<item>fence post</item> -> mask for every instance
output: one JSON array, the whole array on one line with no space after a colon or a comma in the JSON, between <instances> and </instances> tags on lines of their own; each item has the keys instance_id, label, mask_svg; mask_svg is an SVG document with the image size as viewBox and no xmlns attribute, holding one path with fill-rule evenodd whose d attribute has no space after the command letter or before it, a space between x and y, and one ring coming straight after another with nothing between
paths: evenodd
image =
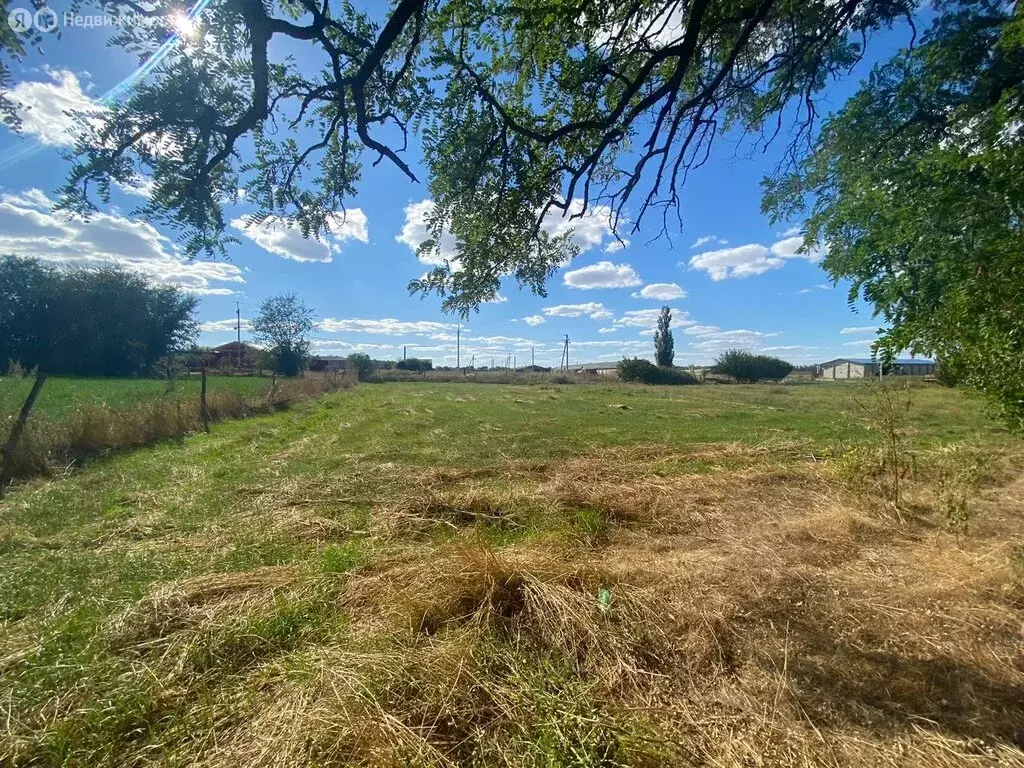
<instances>
[{"instance_id":1,"label":"fence post","mask_svg":"<svg viewBox=\"0 0 1024 768\"><path fill-rule=\"evenodd\" d=\"M20 412L3 447L2 456L0 460L0 498L2 498L6 486L14 479L14 452L25 429L27 421L45 382L47 377L45 373L37 369L35 380L28 396L24 402Z\"/></svg>"},{"instance_id":2,"label":"fence post","mask_svg":"<svg viewBox=\"0 0 1024 768\"><path fill-rule=\"evenodd\" d=\"M209 415L207 401L207 373L204 365L201 369L201 382L200 405L200 414L203 426L205 432L209 432Z\"/></svg>"}]
</instances>

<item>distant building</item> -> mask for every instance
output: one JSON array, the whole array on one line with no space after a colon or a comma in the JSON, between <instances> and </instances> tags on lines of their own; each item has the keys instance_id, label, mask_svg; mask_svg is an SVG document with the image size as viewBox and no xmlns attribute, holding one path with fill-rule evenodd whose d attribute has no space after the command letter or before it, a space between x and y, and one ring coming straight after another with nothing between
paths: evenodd
<instances>
[{"instance_id":1,"label":"distant building","mask_svg":"<svg viewBox=\"0 0 1024 768\"><path fill-rule=\"evenodd\" d=\"M568 371L575 373L592 375L611 376L618 376L618 362L601 362L599 363L589 363L569 366Z\"/></svg>"},{"instance_id":2,"label":"distant building","mask_svg":"<svg viewBox=\"0 0 1024 768\"><path fill-rule=\"evenodd\" d=\"M210 349L204 356L203 361L208 368L214 368L222 370L232 369L239 370L249 370L257 368L262 355L261 350L243 342L234 341Z\"/></svg>"},{"instance_id":3,"label":"distant building","mask_svg":"<svg viewBox=\"0 0 1024 768\"><path fill-rule=\"evenodd\" d=\"M880 362L862 358L840 358L820 364L821 379L830 380L859 379L879 376L879 370ZM885 371L884 375L923 376L934 375L936 366L934 361L922 359L907 358L894 360L889 370Z\"/></svg>"},{"instance_id":4,"label":"distant building","mask_svg":"<svg viewBox=\"0 0 1024 768\"><path fill-rule=\"evenodd\" d=\"M546 367L538 365L528 365L517 368L517 372L522 372L545 373L553 370L549 367Z\"/></svg>"},{"instance_id":5,"label":"distant building","mask_svg":"<svg viewBox=\"0 0 1024 768\"><path fill-rule=\"evenodd\" d=\"M347 357L337 356L312 356L308 363L308 370L312 372L326 372L333 373L346 371L348 368L348 361Z\"/></svg>"}]
</instances>

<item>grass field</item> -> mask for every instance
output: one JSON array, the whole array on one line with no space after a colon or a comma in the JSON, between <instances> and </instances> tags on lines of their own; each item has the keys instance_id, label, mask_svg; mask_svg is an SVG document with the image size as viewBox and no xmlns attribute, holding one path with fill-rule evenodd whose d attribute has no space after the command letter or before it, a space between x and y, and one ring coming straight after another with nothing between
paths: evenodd
<instances>
[{"instance_id":1,"label":"grass field","mask_svg":"<svg viewBox=\"0 0 1024 768\"><path fill-rule=\"evenodd\" d=\"M351 386L355 378L343 376L309 376L273 382L270 378L221 376L208 378L205 418L201 403L201 380L195 377L168 382L150 379L48 378L14 453L12 477L19 480L42 475L59 475L78 468L95 457L169 439L177 439L204 429L207 423L250 416L290 405L297 399L311 397ZM0 434L8 436L33 380L20 377L0 378Z\"/></svg>"},{"instance_id":2,"label":"grass field","mask_svg":"<svg viewBox=\"0 0 1024 768\"><path fill-rule=\"evenodd\" d=\"M856 386L533 386L393 383L361 386L274 414L215 425L211 432L106 458L62 479L27 481L0 504L0 765L25 766L760 766L1024 766L1024 561L1024 444L984 417L982 404L941 387L913 389L900 515L883 500L873 447L879 438L853 398L872 398ZM950 533L949 518L970 523Z\"/></svg>"},{"instance_id":3,"label":"grass field","mask_svg":"<svg viewBox=\"0 0 1024 768\"><path fill-rule=\"evenodd\" d=\"M199 398L200 382L198 377L176 380L169 389L167 381L154 379L127 379L52 377L47 380L36 406L37 416L57 418L85 405L127 409L162 397ZM251 377L209 376L208 389L210 393L225 391L244 396L256 396L268 390L271 382L269 378ZM32 385L32 378L1 376L0 381L0 415L17 414Z\"/></svg>"}]
</instances>

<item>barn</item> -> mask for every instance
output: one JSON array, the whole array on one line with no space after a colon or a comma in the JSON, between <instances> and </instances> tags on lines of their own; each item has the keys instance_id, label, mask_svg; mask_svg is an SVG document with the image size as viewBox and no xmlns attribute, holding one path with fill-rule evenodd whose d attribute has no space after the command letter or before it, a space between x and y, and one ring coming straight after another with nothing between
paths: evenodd
<instances>
[{"instance_id":1,"label":"barn","mask_svg":"<svg viewBox=\"0 0 1024 768\"><path fill-rule=\"evenodd\" d=\"M842 358L826 362L819 365L821 373L820 379L831 380L860 379L870 377L879 377L879 362L864 358ZM885 372L886 375L926 376L935 374L935 365L934 361L924 359L906 358L893 361L891 370Z\"/></svg>"}]
</instances>

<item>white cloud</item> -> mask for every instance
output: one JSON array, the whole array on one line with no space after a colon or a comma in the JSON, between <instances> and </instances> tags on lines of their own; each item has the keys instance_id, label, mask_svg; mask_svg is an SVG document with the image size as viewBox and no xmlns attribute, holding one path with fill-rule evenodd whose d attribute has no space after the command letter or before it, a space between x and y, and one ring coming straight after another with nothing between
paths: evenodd
<instances>
[{"instance_id":1,"label":"white cloud","mask_svg":"<svg viewBox=\"0 0 1024 768\"><path fill-rule=\"evenodd\" d=\"M770 250L774 256L785 259L794 258L801 258L813 262L820 261L824 254L820 249L812 248L804 252L800 252L805 239L801 236L790 236L773 244Z\"/></svg>"},{"instance_id":2,"label":"white cloud","mask_svg":"<svg viewBox=\"0 0 1024 768\"><path fill-rule=\"evenodd\" d=\"M451 233L444 229L439 240L439 253L420 254L417 252L420 244L429 239L430 235L427 224L429 218L435 207L435 203L429 199L407 205L404 210L405 220L402 230L396 237L396 241L407 245L413 253L423 263L434 266L442 265L447 261L456 261L457 249L457 241Z\"/></svg>"},{"instance_id":3,"label":"white cloud","mask_svg":"<svg viewBox=\"0 0 1024 768\"><path fill-rule=\"evenodd\" d=\"M693 325L684 329L684 333L691 335L705 335L717 332L721 330L718 326L710 325Z\"/></svg>"},{"instance_id":4,"label":"white cloud","mask_svg":"<svg viewBox=\"0 0 1024 768\"><path fill-rule=\"evenodd\" d=\"M537 340L520 337L511 337L499 335L491 336L474 337L471 341L472 344L481 344L490 347L507 347L511 346L522 347L529 347L537 344Z\"/></svg>"},{"instance_id":5,"label":"white cloud","mask_svg":"<svg viewBox=\"0 0 1024 768\"><path fill-rule=\"evenodd\" d=\"M845 327L839 331L841 335L868 334L876 334L878 330L878 326L859 326L855 327Z\"/></svg>"},{"instance_id":6,"label":"white cloud","mask_svg":"<svg viewBox=\"0 0 1024 768\"><path fill-rule=\"evenodd\" d=\"M151 196L155 187L155 183L151 177L140 175L130 183L124 183L114 182L117 187L127 194L147 198Z\"/></svg>"},{"instance_id":7,"label":"white cloud","mask_svg":"<svg viewBox=\"0 0 1024 768\"><path fill-rule=\"evenodd\" d=\"M842 346L853 347L869 348L875 343L875 339L863 339L861 340L857 340L846 342Z\"/></svg>"},{"instance_id":8,"label":"white cloud","mask_svg":"<svg viewBox=\"0 0 1024 768\"><path fill-rule=\"evenodd\" d=\"M735 348L746 349L759 348L764 339L780 335L776 332L770 333L742 329L711 332L699 335L690 346L694 349L705 352L719 352Z\"/></svg>"},{"instance_id":9,"label":"white cloud","mask_svg":"<svg viewBox=\"0 0 1024 768\"><path fill-rule=\"evenodd\" d=\"M699 237L691 244L690 248L693 249L712 243L722 245L728 244L728 241L722 238L720 238L714 235L705 235Z\"/></svg>"},{"instance_id":10,"label":"white cloud","mask_svg":"<svg viewBox=\"0 0 1024 768\"><path fill-rule=\"evenodd\" d=\"M606 25L598 32L595 41L598 46L608 46L614 41L620 46L643 44L655 49L678 43L685 33L686 19L686 5L674 3L664 8L658 8L656 13L651 13L638 9L629 25L618 23Z\"/></svg>"},{"instance_id":11,"label":"white cloud","mask_svg":"<svg viewBox=\"0 0 1024 768\"><path fill-rule=\"evenodd\" d=\"M351 343L338 340L321 340L312 340L309 345L316 353L323 354L348 354L362 351L370 353L385 350L399 350L399 345L390 344L355 342L357 343Z\"/></svg>"},{"instance_id":12,"label":"white cloud","mask_svg":"<svg viewBox=\"0 0 1024 768\"><path fill-rule=\"evenodd\" d=\"M813 248L805 252L799 252L803 244L803 238L799 236L789 236L774 243L769 247L755 243L703 252L692 257L688 263L691 268L706 271L713 280L718 281L730 278L739 278L762 274L768 271L780 268L790 259L799 258L814 262L820 261L824 254L822 250Z\"/></svg>"},{"instance_id":13,"label":"white cloud","mask_svg":"<svg viewBox=\"0 0 1024 768\"><path fill-rule=\"evenodd\" d=\"M49 210L52 206L52 201L39 189L33 188L19 193L11 193L3 195L3 201L11 205L30 209Z\"/></svg>"},{"instance_id":14,"label":"white cloud","mask_svg":"<svg viewBox=\"0 0 1024 768\"><path fill-rule=\"evenodd\" d=\"M26 135L34 136L43 144L51 146L72 146L89 116L98 119L106 110L95 102L84 93L77 75L70 70L46 70L51 81L21 81L10 91L10 99L15 104L22 121L22 132Z\"/></svg>"},{"instance_id":15,"label":"white cloud","mask_svg":"<svg viewBox=\"0 0 1024 768\"><path fill-rule=\"evenodd\" d=\"M614 315L605 308L603 304L596 302L586 302L588 303L576 304L559 305L543 308L543 313L548 316L569 317L577 317L586 316L597 320L610 318Z\"/></svg>"},{"instance_id":16,"label":"white cloud","mask_svg":"<svg viewBox=\"0 0 1024 768\"><path fill-rule=\"evenodd\" d=\"M621 239L612 240L603 249L605 253L613 253L617 251L625 249L631 245L631 241L625 237Z\"/></svg>"},{"instance_id":17,"label":"white cloud","mask_svg":"<svg viewBox=\"0 0 1024 768\"><path fill-rule=\"evenodd\" d=\"M797 293L800 294L807 294L813 291L818 290L831 290L835 287L830 284L825 283L821 284L816 284L807 288L800 289Z\"/></svg>"},{"instance_id":18,"label":"white cloud","mask_svg":"<svg viewBox=\"0 0 1024 768\"><path fill-rule=\"evenodd\" d=\"M613 325L617 327L634 327L646 329L652 328L656 325L661 310L657 308L637 310L624 312L621 316L613 321ZM672 318L671 327L677 328L693 324L687 313L672 307Z\"/></svg>"},{"instance_id":19,"label":"white cloud","mask_svg":"<svg viewBox=\"0 0 1024 768\"><path fill-rule=\"evenodd\" d=\"M319 237L304 237L297 222L276 216L270 216L258 224L239 217L231 220L230 225L269 252L298 262L331 262L334 254L341 253L343 243L351 239L368 242L367 217L360 208L353 208L330 215L328 222L331 231Z\"/></svg>"},{"instance_id":20,"label":"white cloud","mask_svg":"<svg viewBox=\"0 0 1024 768\"><path fill-rule=\"evenodd\" d=\"M508 303L508 298L499 293L496 292L494 296L489 300L484 303L497 304Z\"/></svg>"},{"instance_id":21,"label":"white cloud","mask_svg":"<svg viewBox=\"0 0 1024 768\"><path fill-rule=\"evenodd\" d=\"M604 327L598 329L598 333L604 334L613 333L617 332L620 329L613 327Z\"/></svg>"},{"instance_id":22,"label":"white cloud","mask_svg":"<svg viewBox=\"0 0 1024 768\"><path fill-rule=\"evenodd\" d=\"M571 240L581 254L598 246L610 238L612 242L607 245L609 249L613 243L619 245L612 232L611 223L612 212L609 206L603 205L590 206L585 213L574 219L573 215L579 215L583 207L581 201L573 201L565 213L558 209L551 209L542 224L542 229L554 238L571 232ZM458 269L458 242L447 228L443 229L438 243L439 251L420 255L417 248L430 237L427 222L436 205L430 198L406 206L404 210L405 220L402 229L395 240L406 245L422 263L437 266L449 261L453 269Z\"/></svg>"},{"instance_id":23,"label":"white cloud","mask_svg":"<svg viewBox=\"0 0 1024 768\"><path fill-rule=\"evenodd\" d=\"M640 292L632 294L633 298L637 298L652 299L662 301L669 301L686 297L687 293L676 283L653 283L644 287Z\"/></svg>"},{"instance_id":24,"label":"white cloud","mask_svg":"<svg viewBox=\"0 0 1024 768\"><path fill-rule=\"evenodd\" d=\"M213 333L216 332L236 331L236 318L229 318L224 320L203 322L199 326L200 331ZM240 324L242 331L251 330L251 324L248 319L242 318Z\"/></svg>"},{"instance_id":25,"label":"white cloud","mask_svg":"<svg viewBox=\"0 0 1024 768\"><path fill-rule=\"evenodd\" d=\"M600 261L595 264L566 272L563 279L564 283L570 287L585 290L604 288L619 288L636 286L642 283L641 279L632 267L627 264L615 264L609 261Z\"/></svg>"},{"instance_id":26,"label":"white cloud","mask_svg":"<svg viewBox=\"0 0 1024 768\"><path fill-rule=\"evenodd\" d=\"M350 332L389 335L399 335L408 334L425 335L444 331L456 328L455 324L432 321L401 321L393 318L375 319L350 318L345 319L324 318L317 326L325 332Z\"/></svg>"},{"instance_id":27,"label":"white cloud","mask_svg":"<svg viewBox=\"0 0 1024 768\"><path fill-rule=\"evenodd\" d=\"M769 249L759 244L748 244L736 247L703 252L692 257L689 262L691 268L706 271L714 281L718 281L733 277L744 277L763 273L782 266L784 259L772 257Z\"/></svg>"},{"instance_id":28,"label":"white cloud","mask_svg":"<svg viewBox=\"0 0 1024 768\"><path fill-rule=\"evenodd\" d=\"M532 315L527 317L523 318L523 321L532 326L536 326L545 323L546 321L544 317L540 315Z\"/></svg>"},{"instance_id":29,"label":"white cloud","mask_svg":"<svg viewBox=\"0 0 1024 768\"><path fill-rule=\"evenodd\" d=\"M613 348L636 349L645 349L649 347L650 343L646 341L596 340L571 341L571 347L590 348Z\"/></svg>"},{"instance_id":30,"label":"white cloud","mask_svg":"<svg viewBox=\"0 0 1024 768\"><path fill-rule=\"evenodd\" d=\"M583 208L582 202L574 199L565 213L557 209L551 209L542 224L542 229L554 238L572 232L571 241L578 249L580 254L600 245L607 238L615 239L611 228L612 212L608 205L590 205L585 213L579 215Z\"/></svg>"},{"instance_id":31,"label":"white cloud","mask_svg":"<svg viewBox=\"0 0 1024 768\"><path fill-rule=\"evenodd\" d=\"M222 283L245 283L240 268L225 261L188 260L179 255L170 240L146 222L105 213L94 214L87 220L51 211L52 201L38 189L0 196L0 252L33 257L52 263L91 267L115 264L138 272L159 283L176 285L196 293L207 294L231 294L233 290Z\"/></svg>"}]
</instances>

